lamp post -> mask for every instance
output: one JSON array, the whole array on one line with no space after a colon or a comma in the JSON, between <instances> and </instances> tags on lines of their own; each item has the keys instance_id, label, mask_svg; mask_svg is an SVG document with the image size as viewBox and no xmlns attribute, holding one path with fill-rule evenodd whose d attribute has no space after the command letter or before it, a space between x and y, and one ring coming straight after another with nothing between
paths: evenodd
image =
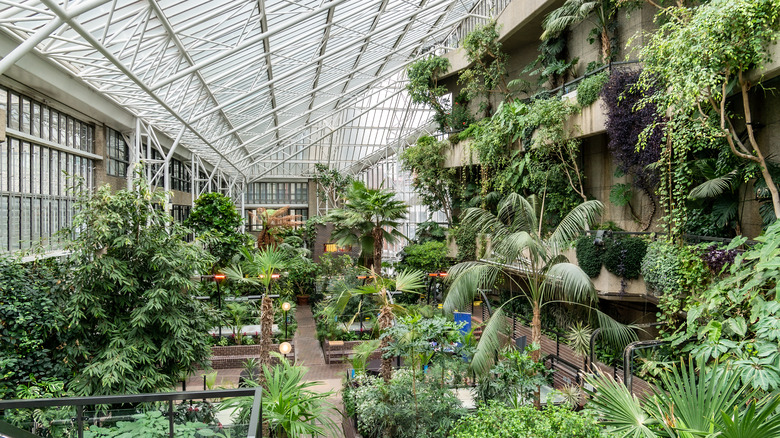
<instances>
[{"instance_id":1,"label":"lamp post","mask_svg":"<svg viewBox=\"0 0 780 438\"><path fill-rule=\"evenodd\" d=\"M289 302L285 302L283 303L282 303L281 307L284 312L284 326L285 340L288 340L288 312L291 308L291 306ZM281 344L280 347L281 349Z\"/></svg>"}]
</instances>

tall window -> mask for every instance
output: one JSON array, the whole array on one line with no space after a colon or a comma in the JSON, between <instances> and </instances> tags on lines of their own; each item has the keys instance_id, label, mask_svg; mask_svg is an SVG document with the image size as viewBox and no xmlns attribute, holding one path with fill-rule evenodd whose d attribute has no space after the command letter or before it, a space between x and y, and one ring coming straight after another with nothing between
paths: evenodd
<instances>
[{"instance_id":1,"label":"tall window","mask_svg":"<svg viewBox=\"0 0 780 438\"><path fill-rule=\"evenodd\" d=\"M106 139L108 155L107 172L108 175L120 177L126 177L129 165L129 148L120 132L107 127Z\"/></svg>"},{"instance_id":2,"label":"tall window","mask_svg":"<svg viewBox=\"0 0 780 438\"><path fill-rule=\"evenodd\" d=\"M86 190L91 190L93 186L93 161L81 152L94 152L94 127L86 122L79 120L12 90L0 87L0 106L7 109L7 131L6 140L0 143L0 251L15 251L29 248L39 241L45 246L58 246L62 238L57 232L71 224L73 213L74 197L68 189L80 180Z\"/></svg>"},{"instance_id":3,"label":"tall window","mask_svg":"<svg viewBox=\"0 0 780 438\"><path fill-rule=\"evenodd\" d=\"M247 198L246 202L252 204L308 204L308 182L262 182L250 184L247 191Z\"/></svg>"}]
</instances>

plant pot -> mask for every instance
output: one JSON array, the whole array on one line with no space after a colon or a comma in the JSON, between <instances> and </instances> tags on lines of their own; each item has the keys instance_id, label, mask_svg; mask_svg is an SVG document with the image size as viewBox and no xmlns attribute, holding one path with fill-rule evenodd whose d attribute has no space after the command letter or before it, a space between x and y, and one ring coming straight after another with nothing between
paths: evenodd
<instances>
[{"instance_id":1,"label":"plant pot","mask_svg":"<svg viewBox=\"0 0 780 438\"><path fill-rule=\"evenodd\" d=\"M309 301L310 295L306 294L300 294L302 295L297 295L297 305L301 306L302 305L308 305Z\"/></svg>"}]
</instances>

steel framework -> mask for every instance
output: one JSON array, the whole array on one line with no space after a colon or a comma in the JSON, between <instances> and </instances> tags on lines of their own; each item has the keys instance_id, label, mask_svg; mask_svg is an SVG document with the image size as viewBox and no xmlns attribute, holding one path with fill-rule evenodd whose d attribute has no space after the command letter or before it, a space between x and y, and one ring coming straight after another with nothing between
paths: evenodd
<instances>
[{"instance_id":1,"label":"steel framework","mask_svg":"<svg viewBox=\"0 0 780 438\"><path fill-rule=\"evenodd\" d=\"M391 154L413 134L429 130L430 111L411 103L405 91L405 66L438 45L447 43L457 26L470 16L476 0L151 0L24 0L6 3L0 11L0 31L19 44L0 60L0 75L32 50L63 68L85 84L133 113L139 122L127 135L135 163L160 164L154 174L147 169L149 181L169 188L168 163L179 145L193 153L189 164L195 197L208 185L216 183L238 201L247 183L267 178L308 176L318 161L355 173ZM159 133L176 140L166 152L156 137ZM152 158L152 149L158 149L161 158Z\"/></svg>"}]
</instances>

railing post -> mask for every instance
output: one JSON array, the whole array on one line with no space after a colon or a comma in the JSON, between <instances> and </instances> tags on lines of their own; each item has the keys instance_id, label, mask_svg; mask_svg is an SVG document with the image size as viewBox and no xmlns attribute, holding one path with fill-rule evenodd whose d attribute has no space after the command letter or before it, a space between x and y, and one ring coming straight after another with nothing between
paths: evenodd
<instances>
[{"instance_id":1,"label":"railing post","mask_svg":"<svg viewBox=\"0 0 780 438\"><path fill-rule=\"evenodd\" d=\"M76 408L77 418L76 416L77 426L77 432L78 438L83 438L84 421L83 420L83 406L81 405L77 405Z\"/></svg>"},{"instance_id":2,"label":"railing post","mask_svg":"<svg viewBox=\"0 0 780 438\"><path fill-rule=\"evenodd\" d=\"M173 404L173 400L169 400L168 405L169 428L169 436L170 438L174 438L174 423Z\"/></svg>"}]
</instances>

